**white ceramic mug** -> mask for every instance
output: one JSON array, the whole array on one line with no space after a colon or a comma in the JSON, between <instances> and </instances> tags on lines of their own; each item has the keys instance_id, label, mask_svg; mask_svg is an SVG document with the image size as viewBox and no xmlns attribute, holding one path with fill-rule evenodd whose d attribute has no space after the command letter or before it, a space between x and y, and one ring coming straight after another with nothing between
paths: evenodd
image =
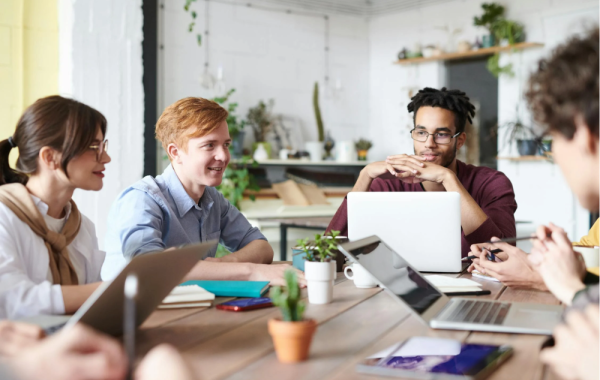
<instances>
[{"instance_id":1,"label":"white ceramic mug","mask_svg":"<svg viewBox=\"0 0 600 380\"><path fill-rule=\"evenodd\" d=\"M377 286L377 283L367 271L359 264L354 263L350 265L345 267L344 272L345 276L350 280L354 281L355 286L358 288L372 288Z\"/></svg>"},{"instance_id":2,"label":"white ceramic mug","mask_svg":"<svg viewBox=\"0 0 600 380\"><path fill-rule=\"evenodd\" d=\"M578 252L582 254L585 264L587 268L599 267L600 261L599 257L600 253L600 248L591 246L587 247L579 246L574 246L573 249Z\"/></svg>"}]
</instances>

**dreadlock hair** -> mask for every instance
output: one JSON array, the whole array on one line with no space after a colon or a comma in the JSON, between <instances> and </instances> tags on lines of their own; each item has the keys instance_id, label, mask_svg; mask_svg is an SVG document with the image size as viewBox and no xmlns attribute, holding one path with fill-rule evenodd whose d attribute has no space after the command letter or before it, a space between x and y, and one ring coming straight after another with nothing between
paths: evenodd
<instances>
[{"instance_id":1,"label":"dreadlock hair","mask_svg":"<svg viewBox=\"0 0 600 380\"><path fill-rule=\"evenodd\" d=\"M455 122L456 132L460 133L464 132L467 120L472 124L472 119L475 115L475 107L469 100L465 93L459 90L447 90L445 86L440 90L427 87L417 92L417 94L411 98L411 102L407 106L409 113L414 111L413 122L415 122L418 109L423 106L439 107L453 112L455 116Z\"/></svg>"}]
</instances>

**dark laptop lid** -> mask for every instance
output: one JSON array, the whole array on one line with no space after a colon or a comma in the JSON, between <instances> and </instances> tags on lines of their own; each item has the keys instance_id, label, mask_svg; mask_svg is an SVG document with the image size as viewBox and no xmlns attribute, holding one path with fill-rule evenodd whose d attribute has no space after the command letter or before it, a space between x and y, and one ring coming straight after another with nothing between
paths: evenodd
<instances>
[{"instance_id":1,"label":"dark laptop lid","mask_svg":"<svg viewBox=\"0 0 600 380\"><path fill-rule=\"evenodd\" d=\"M340 250L352 261L362 265L382 287L409 306L415 313L422 317L435 309L436 313L441 307L438 301L447 301L448 299L444 294L430 283L404 259L376 236L363 239L339 245ZM436 307L432 306L437 303Z\"/></svg>"}]
</instances>

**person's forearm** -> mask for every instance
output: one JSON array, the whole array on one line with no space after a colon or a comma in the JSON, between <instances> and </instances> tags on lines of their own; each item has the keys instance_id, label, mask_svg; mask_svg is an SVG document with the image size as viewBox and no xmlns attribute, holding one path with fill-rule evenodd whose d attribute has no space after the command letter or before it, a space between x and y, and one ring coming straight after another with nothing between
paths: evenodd
<instances>
[{"instance_id":1,"label":"person's forearm","mask_svg":"<svg viewBox=\"0 0 600 380\"><path fill-rule=\"evenodd\" d=\"M447 176L442 183L447 192L457 192L460 194L461 204L461 225L465 235L469 235L483 224L487 220L487 216L463 186L453 172L449 171Z\"/></svg>"},{"instance_id":2,"label":"person's forearm","mask_svg":"<svg viewBox=\"0 0 600 380\"><path fill-rule=\"evenodd\" d=\"M368 174L366 170L364 168L360 173L357 181L352 190L354 192L366 192L368 191L373 180Z\"/></svg>"},{"instance_id":3,"label":"person's forearm","mask_svg":"<svg viewBox=\"0 0 600 380\"><path fill-rule=\"evenodd\" d=\"M98 287L102 282L93 283L84 285L65 285L61 286L62 295L65 308L65 314L72 314L76 312L81 306Z\"/></svg>"},{"instance_id":4,"label":"person's forearm","mask_svg":"<svg viewBox=\"0 0 600 380\"><path fill-rule=\"evenodd\" d=\"M208 261L201 261L193 267L193 269L185 276L183 281L196 280L234 280L247 281L250 277L252 267L256 264L248 263L214 262Z\"/></svg>"},{"instance_id":5,"label":"person's forearm","mask_svg":"<svg viewBox=\"0 0 600 380\"><path fill-rule=\"evenodd\" d=\"M220 262L237 262L241 263L244 262L260 264L268 264L272 263L274 253L272 248L268 242L264 240L254 240L241 249L237 251L220 258Z\"/></svg>"}]
</instances>

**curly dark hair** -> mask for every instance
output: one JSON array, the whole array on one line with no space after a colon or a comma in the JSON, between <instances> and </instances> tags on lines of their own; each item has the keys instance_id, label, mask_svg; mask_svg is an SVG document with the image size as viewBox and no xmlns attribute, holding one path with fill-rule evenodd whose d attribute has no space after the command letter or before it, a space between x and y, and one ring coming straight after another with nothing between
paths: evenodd
<instances>
[{"instance_id":1,"label":"curly dark hair","mask_svg":"<svg viewBox=\"0 0 600 380\"><path fill-rule=\"evenodd\" d=\"M455 116L455 122L456 132L464 132L467 120L472 124L472 119L475 115L475 108L466 95L466 93L459 90L447 90L445 86L440 90L427 87L417 92L417 94L411 98L411 102L407 106L409 113L414 111L413 122L415 122L418 109L423 106L439 107L453 112Z\"/></svg>"},{"instance_id":2,"label":"curly dark hair","mask_svg":"<svg viewBox=\"0 0 600 380\"><path fill-rule=\"evenodd\" d=\"M599 136L599 29L597 28L584 36L576 36L554 50L550 58L540 60L537 71L530 77L529 86L526 97L535 119L550 131L558 132L570 140L575 132L575 115L582 115L588 127L595 136Z\"/></svg>"}]
</instances>

